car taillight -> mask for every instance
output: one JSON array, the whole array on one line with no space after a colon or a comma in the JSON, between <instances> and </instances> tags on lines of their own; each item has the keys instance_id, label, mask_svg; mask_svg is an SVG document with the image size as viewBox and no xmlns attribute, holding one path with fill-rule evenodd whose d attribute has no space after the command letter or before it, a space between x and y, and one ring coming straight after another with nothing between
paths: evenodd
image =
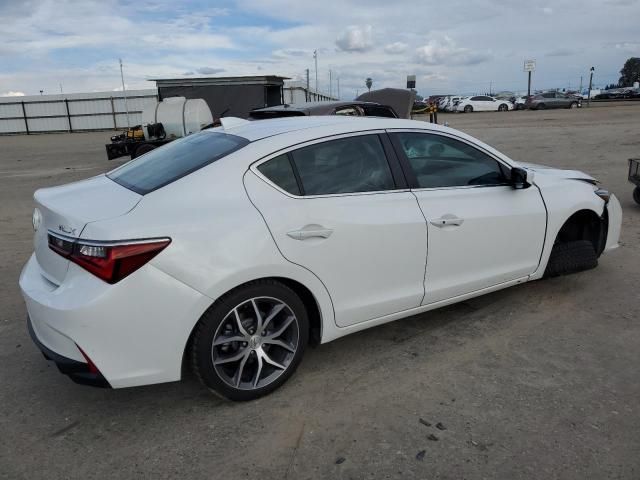
<instances>
[{"instance_id":1,"label":"car taillight","mask_svg":"<svg viewBox=\"0 0 640 480\"><path fill-rule=\"evenodd\" d=\"M172 241L168 238L154 239L125 242L98 242L61 238L55 235L48 234L49 247L55 252L75 263L94 275L108 283L114 284L131 274L148 262L165 248Z\"/></svg>"}]
</instances>

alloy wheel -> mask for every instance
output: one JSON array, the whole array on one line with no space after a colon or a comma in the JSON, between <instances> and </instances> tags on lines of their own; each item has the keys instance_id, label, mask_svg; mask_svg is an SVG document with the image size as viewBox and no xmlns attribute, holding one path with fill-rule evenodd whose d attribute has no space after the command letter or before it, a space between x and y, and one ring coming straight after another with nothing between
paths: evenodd
<instances>
[{"instance_id":1,"label":"alloy wheel","mask_svg":"<svg viewBox=\"0 0 640 480\"><path fill-rule=\"evenodd\" d=\"M219 377L230 386L237 389L248 390L258 389L270 384L285 372L293 360L299 345L300 332L298 320L290 307L283 301L270 297L255 297L240 303L228 312L214 334L211 350L211 357L214 368Z\"/></svg>"}]
</instances>

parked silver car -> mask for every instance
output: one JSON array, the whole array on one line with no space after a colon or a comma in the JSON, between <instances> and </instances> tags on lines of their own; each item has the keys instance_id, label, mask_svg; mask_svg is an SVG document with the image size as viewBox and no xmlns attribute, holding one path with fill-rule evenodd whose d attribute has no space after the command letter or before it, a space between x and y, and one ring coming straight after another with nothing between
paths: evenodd
<instances>
[{"instance_id":1,"label":"parked silver car","mask_svg":"<svg viewBox=\"0 0 640 480\"><path fill-rule=\"evenodd\" d=\"M535 95L528 98L525 103L525 107L534 110L552 108L577 108L581 106L581 99L576 97L559 92L549 92Z\"/></svg>"}]
</instances>

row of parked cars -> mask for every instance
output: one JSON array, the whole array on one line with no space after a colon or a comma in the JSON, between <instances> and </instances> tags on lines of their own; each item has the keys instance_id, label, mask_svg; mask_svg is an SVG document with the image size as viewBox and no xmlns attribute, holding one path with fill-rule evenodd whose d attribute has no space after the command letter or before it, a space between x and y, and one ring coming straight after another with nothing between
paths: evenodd
<instances>
[{"instance_id":1,"label":"row of parked cars","mask_svg":"<svg viewBox=\"0 0 640 480\"><path fill-rule=\"evenodd\" d=\"M627 88L620 88L614 89L604 90L594 96L594 99L600 100L601 99L625 99L640 98L640 88L629 87Z\"/></svg>"},{"instance_id":2,"label":"row of parked cars","mask_svg":"<svg viewBox=\"0 0 640 480\"><path fill-rule=\"evenodd\" d=\"M555 108L577 108L582 106L582 98L575 94L553 91L539 93L529 96L518 96L510 92L493 96L485 95L467 96L445 95L431 97L425 102L437 105L439 111L450 112L459 112L470 113L476 111L504 111L529 109L533 110Z\"/></svg>"}]
</instances>

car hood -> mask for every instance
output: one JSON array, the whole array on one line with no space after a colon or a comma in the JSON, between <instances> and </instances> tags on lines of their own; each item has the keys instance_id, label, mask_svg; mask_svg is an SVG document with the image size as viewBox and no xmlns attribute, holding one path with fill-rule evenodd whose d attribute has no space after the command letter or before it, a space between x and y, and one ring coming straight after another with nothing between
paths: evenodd
<instances>
[{"instance_id":1,"label":"car hood","mask_svg":"<svg viewBox=\"0 0 640 480\"><path fill-rule=\"evenodd\" d=\"M587 181L595 184L597 180L591 176L583 172L575 170L568 170L555 168L543 165L523 162L517 162L520 166L528 170L534 171L537 175L541 175L558 178L581 180Z\"/></svg>"}]
</instances>

